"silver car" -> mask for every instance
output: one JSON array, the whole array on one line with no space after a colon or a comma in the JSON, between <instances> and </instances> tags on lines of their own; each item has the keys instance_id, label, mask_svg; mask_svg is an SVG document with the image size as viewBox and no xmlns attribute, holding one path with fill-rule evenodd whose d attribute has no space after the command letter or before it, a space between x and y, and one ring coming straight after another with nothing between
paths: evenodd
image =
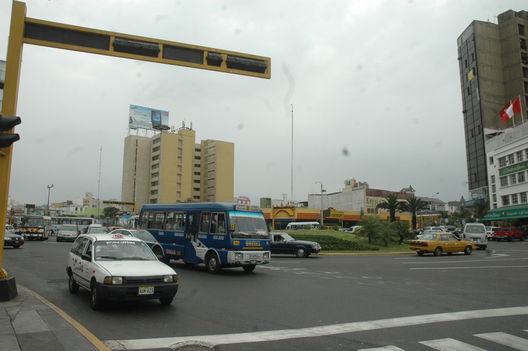
<instances>
[{"instance_id":1,"label":"silver car","mask_svg":"<svg viewBox=\"0 0 528 351\"><path fill-rule=\"evenodd\" d=\"M64 224L60 226L56 235L56 240L57 242L66 241L74 241L80 233L76 224Z\"/></svg>"}]
</instances>

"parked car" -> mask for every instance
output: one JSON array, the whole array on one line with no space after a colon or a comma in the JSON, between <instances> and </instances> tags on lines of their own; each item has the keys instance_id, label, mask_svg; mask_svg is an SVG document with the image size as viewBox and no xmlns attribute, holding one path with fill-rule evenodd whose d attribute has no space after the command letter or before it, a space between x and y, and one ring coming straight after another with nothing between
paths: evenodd
<instances>
[{"instance_id":1,"label":"parked car","mask_svg":"<svg viewBox=\"0 0 528 351\"><path fill-rule=\"evenodd\" d=\"M340 228L339 231L353 233L362 228L360 227L362 226L352 226L348 228Z\"/></svg>"},{"instance_id":2,"label":"parked car","mask_svg":"<svg viewBox=\"0 0 528 351\"><path fill-rule=\"evenodd\" d=\"M80 233L76 224L63 224L61 225L60 225L57 233L56 234L56 240L57 242L66 241L74 241L76 238Z\"/></svg>"},{"instance_id":3,"label":"parked car","mask_svg":"<svg viewBox=\"0 0 528 351\"><path fill-rule=\"evenodd\" d=\"M409 249L415 251L418 255L422 255L425 253L433 253L436 257L444 253L450 254L454 252L463 252L467 255L470 255L473 250L477 248L477 246L473 241L459 240L453 234L438 232L430 232L423 234L420 239L409 241Z\"/></svg>"},{"instance_id":4,"label":"parked car","mask_svg":"<svg viewBox=\"0 0 528 351\"><path fill-rule=\"evenodd\" d=\"M133 229L116 229L108 234L120 234L128 236L132 236L138 238L142 240L149 246L160 261L165 263L169 263L169 260L165 258L164 252L162 246L150 232L141 229L137 230Z\"/></svg>"},{"instance_id":5,"label":"parked car","mask_svg":"<svg viewBox=\"0 0 528 351\"><path fill-rule=\"evenodd\" d=\"M271 232L272 240L270 246L270 250L272 254L293 254L297 257L307 257L311 254L317 254L321 251L321 246L317 242L296 240L287 233L277 232Z\"/></svg>"},{"instance_id":6,"label":"parked car","mask_svg":"<svg viewBox=\"0 0 528 351\"><path fill-rule=\"evenodd\" d=\"M486 234L487 240L494 240L494 235L495 231L500 229L500 227L486 226Z\"/></svg>"},{"instance_id":7,"label":"parked car","mask_svg":"<svg viewBox=\"0 0 528 351\"><path fill-rule=\"evenodd\" d=\"M494 231L493 240L500 241L505 240L512 241L515 239L517 239L521 241L524 241L524 232L520 230L516 227L506 227L502 228L499 228Z\"/></svg>"},{"instance_id":8,"label":"parked car","mask_svg":"<svg viewBox=\"0 0 528 351\"><path fill-rule=\"evenodd\" d=\"M18 248L24 244L24 237L21 235L17 234L12 230L8 230L6 224L6 228L4 238L4 247L6 247L10 246L14 248Z\"/></svg>"},{"instance_id":9,"label":"parked car","mask_svg":"<svg viewBox=\"0 0 528 351\"><path fill-rule=\"evenodd\" d=\"M159 299L162 305L170 305L178 289L178 275L171 267L159 261L145 242L137 238L120 234L83 234L78 237L69 253L66 268L69 280L68 285L70 293L75 294L81 287L90 291L90 303L93 310L101 308L104 300L114 300L118 301L129 300Z\"/></svg>"}]
</instances>

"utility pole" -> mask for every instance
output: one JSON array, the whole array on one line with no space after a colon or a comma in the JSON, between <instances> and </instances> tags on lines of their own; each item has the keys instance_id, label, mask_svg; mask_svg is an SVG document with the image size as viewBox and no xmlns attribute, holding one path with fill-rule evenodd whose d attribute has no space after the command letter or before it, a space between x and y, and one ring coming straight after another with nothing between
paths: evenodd
<instances>
[{"instance_id":1,"label":"utility pole","mask_svg":"<svg viewBox=\"0 0 528 351\"><path fill-rule=\"evenodd\" d=\"M323 183L321 182L316 182L316 184L320 184L321 189L320 190L320 224L322 228L324 226L324 222L323 203L323 193L327 190L323 189Z\"/></svg>"},{"instance_id":2,"label":"utility pole","mask_svg":"<svg viewBox=\"0 0 528 351\"><path fill-rule=\"evenodd\" d=\"M47 201L47 215L50 216L50 191L52 187L53 189L53 184L49 185L47 185L48 192Z\"/></svg>"}]
</instances>

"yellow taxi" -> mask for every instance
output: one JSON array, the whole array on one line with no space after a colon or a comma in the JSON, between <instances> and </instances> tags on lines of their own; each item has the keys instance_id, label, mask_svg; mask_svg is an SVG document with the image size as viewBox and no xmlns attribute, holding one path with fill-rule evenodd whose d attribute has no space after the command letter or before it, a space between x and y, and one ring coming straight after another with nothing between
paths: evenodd
<instances>
[{"instance_id":1,"label":"yellow taxi","mask_svg":"<svg viewBox=\"0 0 528 351\"><path fill-rule=\"evenodd\" d=\"M450 254L454 252L463 252L467 255L470 255L473 250L477 249L476 244L470 241L460 240L457 237L450 233L444 232L428 232L420 235L419 234L418 239L409 241L409 248L414 251L419 255L423 255L425 253L433 253L436 257L444 253Z\"/></svg>"}]
</instances>

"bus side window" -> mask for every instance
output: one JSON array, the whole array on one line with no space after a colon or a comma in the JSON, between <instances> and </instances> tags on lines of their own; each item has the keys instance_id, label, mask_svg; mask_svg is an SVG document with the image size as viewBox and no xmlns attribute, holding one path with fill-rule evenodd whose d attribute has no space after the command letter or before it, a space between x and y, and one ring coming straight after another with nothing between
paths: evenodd
<instances>
[{"instance_id":1,"label":"bus side window","mask_svg":"<svg viewBox=\"0 0 528 351\"><path fill-rule=\"evenodd\" d=\"M171 211L166 213L165 225L165 229L168 230L174 230L176 226L176 221L175 215L176 217L176 212Z\"/></svg>"},{"instance_id":2,"label":"bus side window","mask_svg":"<svg viewBox=\"0 0 528 351\"><path fill-rule=\"evenodd\" d=\"M225 234L226 232L225 213L221 212L223 213L213 213L211 216L211 233L218 233Z\"/></svg>"},{"instance_id":3,"label":"bus side window","mask_svg":"<svg viewBox=\"0 0 528 351\"><path fill-rule=\"evenodd\" d=\"M145 211L141 213L141 216L139 221L140 223L140 228L143 229L147 229L148 227L148 222L149 212L147 211Z\"/></svg>"},{"instance_id":4,"label":"bus side window","mask_svg":"<svg viewBox=\"0 0 528 351\"><path fill-rule=\"evenodd\" d=\"M160 229L160 230L164 229L165 216L165 212L155 212L154 222L151 227L151 228L156 229Z\"/></svg>"},{"instance_id":5,"label":"bus side window","mask_svg":"<svg viewBox=\"0 0 528 351\"><path fill-rule=\"evenodd\" d=\"M210 213L207 211L205 211L201 213L200 225L200 229L199 232L204 233L208 233L209 231L209 221L210 221L209 217Z\"/></svg>"}]
</instances>

